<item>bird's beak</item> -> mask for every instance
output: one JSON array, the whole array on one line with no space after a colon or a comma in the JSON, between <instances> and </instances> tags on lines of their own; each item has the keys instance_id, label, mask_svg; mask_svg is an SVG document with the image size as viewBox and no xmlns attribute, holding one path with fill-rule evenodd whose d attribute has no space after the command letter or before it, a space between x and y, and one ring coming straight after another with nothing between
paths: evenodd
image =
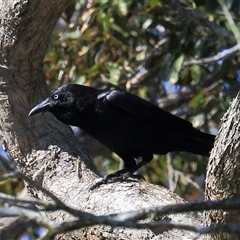
<instances>
[{"instance_id":1,"label":"bird's beak","mask_svg":"<svg viewBox=\"0 0 240 240\"><path fill-rule=\"evenodd\" d=\"M45 112L50 110L51 108L50 102L50 98L47 98L47 99L37 105L29 112L28 116L32 116L37 114L41 112Z\"/></svg>"}]
</instances>

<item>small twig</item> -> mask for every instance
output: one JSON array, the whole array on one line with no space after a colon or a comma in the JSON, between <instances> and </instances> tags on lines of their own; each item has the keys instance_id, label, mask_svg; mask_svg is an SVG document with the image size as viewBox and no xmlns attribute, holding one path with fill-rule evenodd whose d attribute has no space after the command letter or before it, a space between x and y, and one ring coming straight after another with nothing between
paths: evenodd
<instances>
[{"instance_id":1,"label":"small twig","mask_svg":"<svg viewBox=\"0 0 240 240\"><path fill-rule=\"evenodd\" d=\"M77 158L76 163L76 170L78 178L79 179L83 178L82 177L82 175L81 162L80 158Z\"/></svg>"},{"instance_id":2,"label":"small twig","mask_svg":"<svg viewBox=\"0 0 240 240\"><path fill-rule=\"evenodd\" d=\"M169 189L173 192L175 191L177 184L178 180L178 176L175 175L174 172L175 171L173 167L172 158L172 154L170 153L168 153L166 157L167 157L167 163L168 173L168 177Z\"/></svg>"},{"instance_id":3,"label":"small twig","mask_svg":"<svg viewBox=\"0 0 240 240\"><path fill-rule=\"evenodd\" d=\"M56 204L53 204L45 201L32 199L23 199L15 197L2 193L0 193L0 202L7 203L13 206L23 207L24 206L19 206L19 204L29 204L33 207L35 207L37 205L43 207L44 210L58 210L58 208Z\"/></svg>"},{"instance_id":4,"label":"small twig","mask_svg":"<svg viewBox=\"0 0 240 240\"><path fill-rule=\"evenodd\" d=\"M0 155L0 158L6 167L7 166L12 172L13 173L8 175L10 176L20 178L24 180L30 184L32 186L43 192L43 193L54 201L58 208L59 209L65 210L67 212L73 215L73 216L82 217L86 219L90 218L90 219L95 215L88 213L84 212L70 207L65 204L53 194L48 190L43 187L37 182L33 180L27 176L17 169L14 163L8 159L5 158Z\"/></svg>"},{"instance_id":5,"label":"small twig","mask_svg":"<svg viewBox=\"0 0 240 240\"><path fill-rule=\"evenodd\" d=\"M204 193L203 189L201 187L197 182L193 181L193 179L188 175L178 170L173 170L175 171L175 175L176 175L178 179L179 177L184 179L195 187L200 193L201 194L203 195Z\"/></svg>"},{"instance_id":6,"label":"small twig","mask_svg":"<svg viewBox=\"0 0 240 240\"><path fill-rule=\"evenodd\" d=\"M47 218L46 218L38 212L37 212L34 210L18 208L19 207L15 207L11 208L0 208L0 217L21 217L26 218L29 220L33 220L41 226L43 226L47 228L48 229L57 228L59 227L59 223L52 221Z\"/></svg>"},{"instance_id":7,"label":"small twig","mask_svg":"<svg viewBox=\"0 0 240 240\"><path fill-rule=\"evenodd\" d=\"M60 233L65 232L76 230L85 227L87 227L99 224L104 225L116 227L122 227L140 229L150 229L156 233L160 233L165 231L169 231L171 229L178 229L191 231L197 233L196 238L203 234L215 233L219 233L223 232L239 234L240 232L240 224L228 224L212 226L206 226L208 227L197 225L199 226L188 224L183 224L170 221L167 220L150 222L146 223L141 223L125 220L127 221L115 221L107 219L99 219L97 223L91 222L85 223L81 220L77 220L69 222L64 222L52 231L47 234L43 240L46 240L55 235Z\"/></svg>"},{"instance_id":8,"label":"small twig","mask_svg":"<svg viewBox=\"0 0 240 240\"><path fill-rule=\"evenodd\" d=\"M240 44L240 34L237 27L236 26L232 17L232 16L229 11L224 1L225 0L218 0L218 2L222 8L224 14L234 35L238 44Z\"/></svg>"},{"instance_id":9,"label":"small twig","mask_svg":"<svg viewBox=\"0 0 240 240\"><path fill-rule=\"evenodd\" d=\"M240 44L238 44L233 47L223 51L211 57L195 60L195 59L187 61L184 61L183 64L184 67L194 65L200 65L213 63L225 58L239 51L240 49Z\"/></svg>"},{"instance_id":10,"label":"small twig","mask_svg":"<svg viewBox=\"0 0 240 240\"><path fill-rule=\"evenodd\" d=\"M8 179L17 178L18 177L16 173L14 172L9 172L11 173L7 173L0 177L0 182L5 180Z\"/></svg>"},{"instance_id":11,"label":"small twig","mask_svg":"<svg viewBox=\"0 0 240 240\"><path fill-rule=\"evenodd\" d=\"M213 226L209 226L205 227L206 226L200 226L176 223L175 222L163 221L155 221L157 222L142 223L138 223L134 226L132 227L135 227L139 229L150 229L154 231L155 232L160 232L165 231L171 229L177 229L186 230L194 232L198 234L198 236L203 234L216 233L226 232L231 233L240 233L240 224L225 224Z\"/></svg>"},{"instance_id":12,"label":"small twig","mask_svg":"<svg viewBox=\"0 0 240 240\"><path fill-rule=\"evenodd\" d=\"M147 208L136 211L127 212L123 213L109 215L114 219L117 220L122 220L122 221L131 219L132 220L146 219L149 215L153 216L162 216L170 214L174 214L190 212L202 211L211 210L232 210L239 209L240 205L240 198L236 198L238 199L230 199L215 201L207 201L191 202L176 204L172 204L164 206Z\"/></svg>"}]
</instances>

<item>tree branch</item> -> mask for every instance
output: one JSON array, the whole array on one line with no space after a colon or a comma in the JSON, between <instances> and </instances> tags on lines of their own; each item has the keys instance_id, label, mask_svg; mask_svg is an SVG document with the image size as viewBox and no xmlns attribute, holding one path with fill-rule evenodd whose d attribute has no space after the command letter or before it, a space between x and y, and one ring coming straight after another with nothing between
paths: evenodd
<instances>
[{"instance_id":1,"label":"tree branch","mask_svg":"<svg viewBox=\"0 0 240 240\"><path fill-rule=\"evenodd\" d=\"M184 67L194 65L200 65L213 63L223 59L238 52L239 52L240 48L240 44L238 44L233 47L226 50L224 50L215 55L211 57L195 60L195 59L187 61L184 61L183 65Z\"/></svg>"},{"instance_id":2,"label":"tree branch","mask_svg":"<svg viewBox=\"0 0 240 240\"><path fill-rule=\"evenodd\" d=\"M0 200L4 203L12 204L12 208L0 208L0 217L15 217L17 216L27 218L34 221L40 225L48 229L48 233L43 239L47 239L53 235L99 224L114 227L124 227L140 229L150 229L153 231L161 232L172 228L188 230L199 234L217 232L240 232L240 225L223 225L208 227L197 226L189 224L180 224L170 220L152 221L155 219L164 219L164 216L171 214L185 213L187 212L213 210L219 209L226 210L238 209L240 206L240 199L229 199L218 201L213 201L193 202L178 204L174 204L158 207L144 208L140 210L113 214L96 216L96 215L80 211L66 205L53 194L41 186L37 182L33 181L19 171L17 171L15 166L10 160L4 156L0 155L1 161L12 171L17 172L16 176L21 178L28 182L34 187L48 195L54 202L53 204L39 200L20 199L1 193L0 196ZM58 210L62 210L67 212L80 219L61 223L57 223L42 216L34 210L36 204L41 206L41 211ZM148 223L139 223L138 220L144 220ZM29 204L28 208L25 204Z\"/></svg>"}]
</instances>

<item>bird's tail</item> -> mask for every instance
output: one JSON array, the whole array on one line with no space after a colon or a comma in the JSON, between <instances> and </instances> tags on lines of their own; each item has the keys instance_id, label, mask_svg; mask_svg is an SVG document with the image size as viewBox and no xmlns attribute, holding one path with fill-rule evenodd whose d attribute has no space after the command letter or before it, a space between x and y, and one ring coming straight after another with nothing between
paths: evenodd
<instances>
[{"instance_id":1,"label":"bird's tail","mask_svg":"<svg viewBox=\"0 0 240 240\"><path fill-rule=\"evenodd\" d=\"M185 138L185 142L183 145L183 149L180 151L185 151L205 156L209 156L214 144L215 136L207 133L201 132L200 130L194 129L194 131L195 133L189 135Z\"/></svg>"}]
</instances>

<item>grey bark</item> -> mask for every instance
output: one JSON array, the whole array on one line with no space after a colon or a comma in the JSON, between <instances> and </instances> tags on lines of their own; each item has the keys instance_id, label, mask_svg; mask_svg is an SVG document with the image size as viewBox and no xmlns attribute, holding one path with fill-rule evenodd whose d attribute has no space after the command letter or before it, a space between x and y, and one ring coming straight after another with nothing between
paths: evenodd
<instances>
[{"instance_id":1,"label":"grey bark","mask_svg":"<svg viewBox=\"0 0 240 240\"><path fill-rule=\"evenodd\" d=\"M240 115L240 92L237 96L231 103L228 110L221 120L219 132L215 142L215 145L212 151L210 159L208 164L206 178L206 200L218 200L234 198L240 198L240 174L239 176L240 168L240 127L239 123ZM215 224L236 223L240 224L240 211L235 210L231 211L213 210L206 213L205 216L206 224L210 226ZM237 236L233 234L214 234L205 238L208 239L239 239L240 236Z\"/></svg>"},{"instance_id":2,"label":"grey bark","mask_svg":"<svg viewBox=\"0 0 240 240\"><path fill-rule=\"evenodd\" d=\"M102 186L92 192L88 190L90 186L99 179L92 161L76 139L69 127L59 122L49 113L28 118L28 113L30 109L50 94L44 79L43 66L43 60L53 28L67 5L68 0L37 0L33 1L25 0L1 0L0 5L0 49L1 53L0 60L0 137L10 156L21 170L40 183L67 204L79 209L97 214L107 214L139 209L143 207L158 206L182 201L179 197L164 188L144 182L134 183L118 183ZM108 227L95 226L63 235L58 235L57 239L168 239L191 239L194 235L189 232L177 230L171 230L162 234L158 234L148 230L140 230L116 228L112 230ZM174 221L179 221L183 223L199 223L191 217L183 214L170 217ZM71 218L68 214L61 212L48 214L48 217L56 221L65 221ZM47 200L45 196L28 185L29 193L34 197ZM76 158L81 160L82 177L79 181L76 171Z\"/></svg>"}]
</instances>

